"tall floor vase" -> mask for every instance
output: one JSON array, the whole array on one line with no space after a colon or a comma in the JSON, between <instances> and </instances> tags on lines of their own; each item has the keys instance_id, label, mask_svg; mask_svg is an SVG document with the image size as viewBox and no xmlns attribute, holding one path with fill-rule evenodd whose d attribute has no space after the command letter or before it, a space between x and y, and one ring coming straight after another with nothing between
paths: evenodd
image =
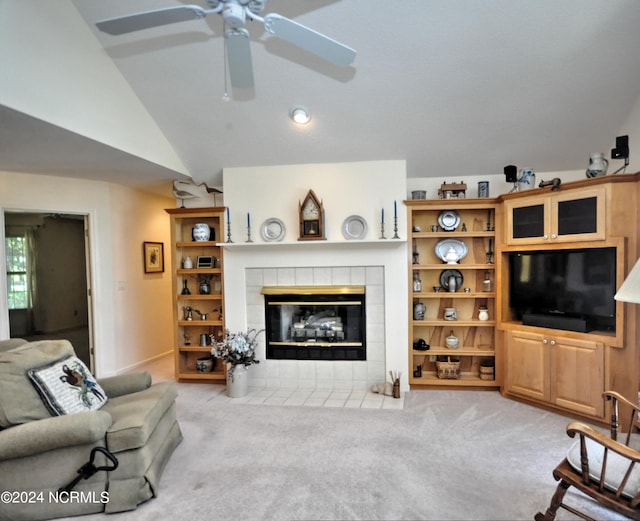
<instances>
[{"instance_id":1,"label":"tall floor vase","mask_svg":"<svg viewBox=\"0 0 640 521\"><path fill-rule=\"evenodd\" d=\"M232 373L228 370L226 380L226 393L228 397L235 398L246 396L248 393L248 373L247 368L243 365L237 365Z\"/></svg>"}]
</instances>

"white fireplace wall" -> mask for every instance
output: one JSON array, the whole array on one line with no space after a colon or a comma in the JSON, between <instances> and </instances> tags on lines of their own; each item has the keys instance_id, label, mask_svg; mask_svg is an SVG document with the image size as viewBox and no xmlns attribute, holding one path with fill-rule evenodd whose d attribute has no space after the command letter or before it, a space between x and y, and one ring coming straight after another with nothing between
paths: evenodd
<instances>
[{"instance_id":1,"label":"white fireplace wall","mask_svg":"<svg viewBox=\"0 0 640 521\"><path fill-rule=\"evenodd\" d=\"M406 209L402 202L406 197L406 161L374 161L369 162L294 165L224 169L223 175L225 204L229 209L233 244L226 246L224 254L225 316L227 327L232 331L240 331L264 323L264 311L257 307L255 288L264 285L285 285L316 284L373 284L367 295L367 306L379 299L379 313L383 314L378 331L367 329L367 342L373 342L373 357L381 359L366 363L367 383L373 378L384 379L389 370L402 371L401 390L408 390L408 269ZM261 354L260 364L250 369L252 386L282 385L293 386L293 380L307 382L312 370L319 386L328 386L330 378L315 371L333 371L333 386L357 388L363 384L365 368L357 367L348 385L342 375L354 371L354 361L348 369L331 362L318 361L319 364L334 364L332 369L325 365L300 366L294 378L292 367L297 361L271 366ZM325 206L327 241L298 241L298 204L305 196L311 188ZM349 215L361 215L368 223L368 233L363 240L346 240L342 234L342 223ZM260 230L263 221L273 217L283 220L287 232L282 242L266 243L261 239ZM399 239L392 239L394 201L396 201ZM379 240L381 208L385 208L385 240ZM253 243L247 245L247 213L251 216ZM374 284L368 277L380 277L380 282ZM218 240L226 240L226 228Z\"/></svg>"}]
</instances>

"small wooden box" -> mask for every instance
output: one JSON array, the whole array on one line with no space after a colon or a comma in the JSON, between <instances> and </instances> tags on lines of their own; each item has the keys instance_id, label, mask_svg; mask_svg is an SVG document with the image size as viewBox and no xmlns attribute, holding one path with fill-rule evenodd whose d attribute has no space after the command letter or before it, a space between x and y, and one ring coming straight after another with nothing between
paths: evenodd
<instances>
[{"instance_id":1,"label":"small wooden box","mask_svg":"<svg viewBox=\"0 0 640 521\"><path fill-rule=\"evenodd\" d=\"M460 182L462 183L443 183L439 189L438 194L441 199L460 198L465 198L466 188L467 190L467 184Z\"/></svg>"}]
</instances>

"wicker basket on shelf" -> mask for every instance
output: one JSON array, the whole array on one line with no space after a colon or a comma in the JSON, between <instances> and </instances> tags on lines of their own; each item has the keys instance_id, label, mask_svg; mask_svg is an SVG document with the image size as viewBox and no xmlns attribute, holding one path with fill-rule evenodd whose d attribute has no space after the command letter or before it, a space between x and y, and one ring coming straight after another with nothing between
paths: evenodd
<instances>
[{"instance_id":1,"label":"wicker basket on shelf","mask_svg":"<svg viewBox=\"0 0 640 521\"><path fill-rule=\"evenodd\" d=\"M494 363L493 359L488 359L480 361L479 376L481 380L494 380L495 376Z\"/></svg>"},{"instance_id":2,"label":"wicker basket on shelf","mask_svg":"<svg viewBox=\"0 0 640 521\"><path fill-rule=\"evenodd\" d=\"M437 377L443 379L460 379L460 359L454 359L452 360L450 356L442 357L436 361Z\"/></svg>"}]
</instances>

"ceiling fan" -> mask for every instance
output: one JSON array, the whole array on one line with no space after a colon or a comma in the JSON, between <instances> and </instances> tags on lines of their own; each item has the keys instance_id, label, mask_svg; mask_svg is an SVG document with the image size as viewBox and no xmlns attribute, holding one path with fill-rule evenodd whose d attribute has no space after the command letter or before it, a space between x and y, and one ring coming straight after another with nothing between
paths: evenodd
<instances>
[{"instance_id":1,"label":"ceiling fan","mask_svg":"<svg viewBox=\"0 0 640 521\"><path fill-rule=\"evenodd\" d=\"M224 33L231 86L238 88L248 88L254 85L249 33L244 27L247 19L261 22L267 32L339 66L345 67L352 63L356 55L356 51L327 36L276 13L270 13L262 17L261 13L267 0L207 0L208 9L195 5L182 5L138 13L99 21L95 24L100 30L112 35L118 35L173 23L203 18L210 14L220 14L228 28Z\"/></svg>"}]
</instances>

